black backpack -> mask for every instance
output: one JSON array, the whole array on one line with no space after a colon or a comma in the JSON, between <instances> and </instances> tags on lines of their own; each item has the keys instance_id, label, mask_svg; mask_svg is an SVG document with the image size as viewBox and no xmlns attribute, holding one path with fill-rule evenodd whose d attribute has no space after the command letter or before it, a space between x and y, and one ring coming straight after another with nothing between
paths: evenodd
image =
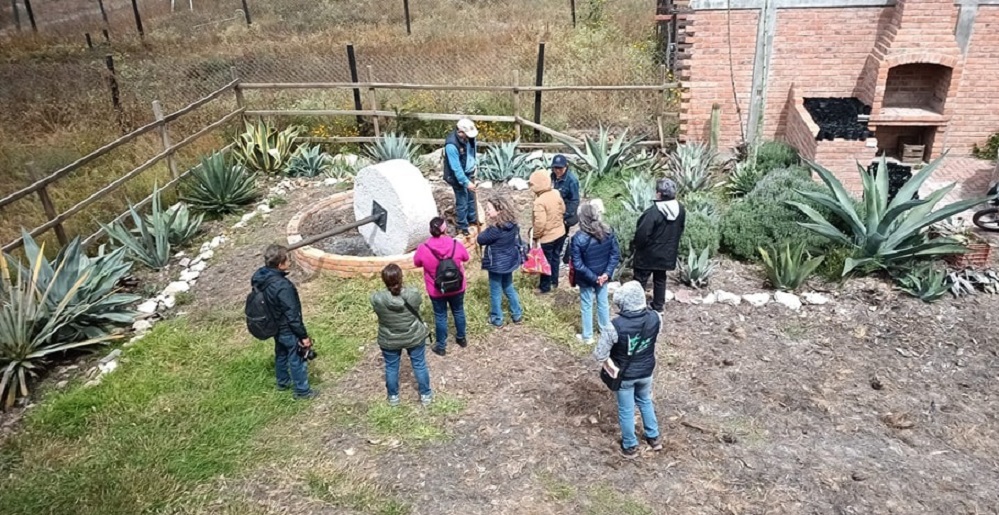
<instances>
[{"instance_id":1,"label":"black backpack","mask_svg":"<svg viewBox=\"0 0 999 515\"><path fill-rule=\"evenodd\" d=\"M279 328L278 323L271 311L265 292L266 288L279 277L272 276L266 280L260 289L253 287L252 288L246 299L245 310L246 322L248 330L254 337L260 340L265 340L276 336Z\"/></svg>"},{"instance_id":2,"label":"black backpack","mask_svg":"<svg viewBox=\"0 0 999 515\"><path fill-rule=\"evenodd\" d=\"M459 267L453 258L455 254L456 250L457 241L454 241L451 256L447 257L439 256L428 244L428 248L438 261L438 264L436 268L434 285L436 289L442 293L454 293L461 289L463 281L463 275Z\"/></svg>"}]
</instances>

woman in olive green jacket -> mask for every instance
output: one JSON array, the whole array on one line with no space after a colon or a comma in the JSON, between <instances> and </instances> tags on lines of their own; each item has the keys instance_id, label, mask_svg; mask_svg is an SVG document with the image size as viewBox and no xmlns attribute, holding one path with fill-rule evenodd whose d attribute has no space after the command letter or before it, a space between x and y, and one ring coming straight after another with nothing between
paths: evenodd
<instances>
[{"instance_id":1,"label":"woman in olive green jacket","mask_svg":"<svg viewBox=\"0 0 999 515\"><path fill-rule=\"evenodd\" d=\"M399 372L402 350L406 349L418 384L421 402L425 406L432 402L433 397L425 354L426 340L430 331L418 316L423 294L417 288L403 287L403 272L397 264L389 264L382 270L381 275L387 289L372 293L371 303L378 318L379 327L377 341L383 355L385 366L385 377L389 404L395 406L399 404Z\"/></svg>"}]
</instances>

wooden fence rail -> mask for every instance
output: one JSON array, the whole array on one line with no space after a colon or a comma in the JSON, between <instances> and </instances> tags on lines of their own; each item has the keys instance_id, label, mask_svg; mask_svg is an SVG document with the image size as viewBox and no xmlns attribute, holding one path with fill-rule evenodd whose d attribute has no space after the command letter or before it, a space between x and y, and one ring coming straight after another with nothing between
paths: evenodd
<instances>
[{"instance_id":1,"label":"wooden fence rail","mask_svg":"<svg viewBox=\"0 0 999 515\"><path fill-rule=\"evenodd\" d=\"M298 140L308 142L365 143L380 140L380 118L405 118L423 120L455 121L466 117L474 121L512 123L519 142L522 126L556 138L558 142L520 142L518 146L524 148L566 148L568 144L579 145L582 140L521 117L520 92L597 91L649 91L664 95L680 84L664 82L654 85L543 86L519 85L519 76L515 72L512 86L441 85L374 82L369 66L367 82L265 83L242 82L233 71L232 81L221 88L177 111L164 116L158 102L154 102L155 121L134 130L21 189L0 198L0 209L33 194L37 194L42 205L47 221L27 233L34 237L53 229L60 243L65 245L68 240L63 224L73 216L165 159L171 172L171 179L159 189L164 190L176 185L201 166L195 166L179 174L173 158L177 151L237 118L307 116L346 116L372 119L375 136L341 137L303 137ZM57 212L48 191L49 187L75 171L116 149L154 130L159 131L163 150L61 213ZM510 93L514 99L512 115L468 115L444 113L401 113L379 109L375 91L380 89L450 91L480 91ZM245 90L295 90L300 89L335 89L368 90L370 107L364 110L359 102L353 110L248 109L244 95ZM168 124L220 97L230 91L234 93L237 108L175 144L171 143L168 131ZM640 146L663 146L676 140L663 137L662 117L666 115L661 101L654 112L659 128L659 139L639 142ZM442 145L445 140L432 138L413 138L417 144ZM105 234L102 228L83 240L85 246L94 243ZM22 237L2 246L4 253L23 246ZM133 206L138 209L152 201L152 194ZM131 211L124 211L111 222L122 221ZM501 142L481 142L485 147ZM231 150L230 144L222 152Z\"/></svg>"},{"instance_id":2,"label":"wooden fence rail","mask_svg":"<svg viewBox=\"0 0 999 515\"><path fill-rule=\"evenodd\" d=\"M53 229L60 244L64 245L69 241L63 224L79 212L103 198L166 158L171 168L171 185L176 183L180 178L174 171L173 157L176 152L239 116L243 116L243 108L238 109L209 124L175 144L170 144L167 128L169 123L200 108L235 88L239 81L234 80L221 88L179 110L164 116L158 116L156 121L138 128L82 157L47 176L0 199L0 210L32 193L37 193L48 221L27 232L32 238ZM135 168L112 181L100 189L61 213L57 212L49 195L48 188L64 177L125 144L132 142L141 136L155 130L159 130L164 149ZM2 252L9 252L24 245L22 236L2 246ZM158 102L154 102L154 112L159 107ZM92 236L88 241L94 241Z\"/></svg>"}]
</instances>

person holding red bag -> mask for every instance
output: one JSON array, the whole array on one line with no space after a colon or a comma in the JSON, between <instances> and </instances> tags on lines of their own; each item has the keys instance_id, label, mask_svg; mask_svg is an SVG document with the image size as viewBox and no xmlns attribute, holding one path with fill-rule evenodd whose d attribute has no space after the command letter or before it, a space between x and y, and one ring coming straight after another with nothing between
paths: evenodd
<instances>
[{"instance_id":1,"label":"person holding red bag","mask_svg":"<svg viewBox=\"0 0 999 515\"><path fill-rule=\"evenodd\" d=\"M550 171L542 169L532 173L529 179L529 186L536 196L533 206L533 244L539 244L551 269L551 275L541 275L539 283L539 293L545 294L558 287L559 269L561 258L560 254L566 238L566 229L564 223L565 205L559 192L553 189Z\"/></svg>"}]
</instances>

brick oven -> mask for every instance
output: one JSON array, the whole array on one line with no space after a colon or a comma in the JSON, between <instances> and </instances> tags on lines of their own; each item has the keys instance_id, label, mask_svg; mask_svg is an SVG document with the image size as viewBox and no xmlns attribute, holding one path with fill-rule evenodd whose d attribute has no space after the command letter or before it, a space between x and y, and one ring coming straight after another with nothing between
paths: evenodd
<instances>
[{"instance_id":1,"label":"brick oven","mask_svg":"<svg viewBox=\"0 0 999 515\"><path fill-rule=\"evenodd\" d=\"M999 108L992 100L999 92L999 0L692 0L684 15L684 29L678 36L680 77L686 86L681 117L681 139L706 141L712 104L720 104L722 124L719 142L728 147L758 138L787 140L805 156L835 171L849 188L857 190L860 186L855 162L865 165L881 152L901 162L914 163L933 159L949 148L951 155L965 155L999 129ZM816 116L814 105L835 106L837 102L858 107L855 120L846 120L846 109L830 109L842 113L839 119L827 113Z\"/></svg>"}]
</instances>

